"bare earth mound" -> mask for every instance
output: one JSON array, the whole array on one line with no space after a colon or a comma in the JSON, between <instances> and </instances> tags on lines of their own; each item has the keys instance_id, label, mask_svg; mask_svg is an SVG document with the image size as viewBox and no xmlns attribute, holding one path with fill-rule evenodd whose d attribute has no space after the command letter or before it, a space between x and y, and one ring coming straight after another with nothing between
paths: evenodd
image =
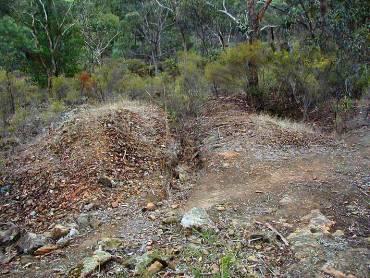
<instances>
[{"instance_id":1,"label":"bare earth mound","mask_svg":"<svg viewBox=\"0 0 370 278\"><path fill-rule=\"evenodd\" d=\"M121 202L131 196L143 194L147 192L155 192L161 195L162 189L162 173L166 159L165 149L167 144L166 123L166 116L158 108L150 106L143 106L132 102L105 106L83 112L64 123L60 128L51 131L21 153L12 159L6 167L7 174L6 181L12 185L11 194L1 200L1 223L9 220L21 224L25 224L34 228L44 228L55 219L62 218L67 214L78 209L91 202L97 205L101 204L105 206Z\"/></svg>"}]
</instances>

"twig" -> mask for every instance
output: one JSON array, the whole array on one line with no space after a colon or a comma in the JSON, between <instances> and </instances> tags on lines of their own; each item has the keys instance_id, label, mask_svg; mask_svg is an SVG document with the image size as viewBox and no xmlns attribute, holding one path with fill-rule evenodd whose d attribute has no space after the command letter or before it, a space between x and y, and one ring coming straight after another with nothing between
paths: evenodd
<instances>
[{"instance_id":1,"label":"twig","mask_svg":"<svg viewBox=\"0 0 370 278\"><path fill-rule=\"evenodd\" d=\"M369 196L367 192L362 189L358 184L357 186L358 190L368 197Z\"/></svg>"},{"instance_id":2,"label":"twig","mask_svg":"<svg viewBox=\"0 0 370 278\"><path fill-rule=\"evenodd\" d=\"M279 232L270 224L269 223L265 223L264 225L280 237L281 241L282 240L286 246L289 246L289 243L287 239Z\"/></svg>"}]
</instances>

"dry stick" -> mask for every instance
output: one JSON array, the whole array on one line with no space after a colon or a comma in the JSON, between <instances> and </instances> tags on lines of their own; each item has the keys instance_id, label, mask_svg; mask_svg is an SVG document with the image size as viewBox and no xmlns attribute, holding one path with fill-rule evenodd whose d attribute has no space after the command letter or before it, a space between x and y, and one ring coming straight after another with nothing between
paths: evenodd
<instances>
[{"instance_id":1,"label":"dry stick","mask_svg":"<svg viewBox=\"0 0 370 278\"><path fill-rule=\"evenodd\" d=\"M359 185L357 185L357 189L362 193L368 197L369 196L367 192L362 189Z\"/></svg>"},{"instance_id":2,"label":"dry stick","mask_svg":"<svg viewBox=\"0 0 370 278\"><path fill-rule=\"evenodd\" d=\"M279 236L286 246L289 246L289 243L285 237L279 232L270 224L269 223L265 223L266 228L267 227Z\"/></svg>"},{"instance_id":3,"label":"dry stick","mask_svg":"<svg viewBox=\"0 0 370 278\"><path fill-rule=\"evenodd\" d=\"M268 223L263 223L256 221L254 222L261 225L265 225L268 228L273 232L279 236L282 241L283 241L286 246L289 246L289 243L287 239L279 232L270 224Z\"/></svg>"},{"instance_id":4,"label":"dry stick","mask_svg":"<svg viewBox=\"0 0 370 278\"><path fill-rule=\"evenodd\" d=\"M127 154L127 150L125 150L123 158L123 160L124 162Z\"/></svg>"}]
</instances>

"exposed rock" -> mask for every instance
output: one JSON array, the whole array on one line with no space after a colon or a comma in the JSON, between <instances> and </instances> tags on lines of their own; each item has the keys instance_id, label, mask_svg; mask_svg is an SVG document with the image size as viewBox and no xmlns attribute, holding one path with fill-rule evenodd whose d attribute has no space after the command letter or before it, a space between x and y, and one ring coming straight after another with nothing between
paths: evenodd
<instances>
[{"instance_id":1,"label":"exposed rock","mask_svg":"<svg viewBox=\"0 0 370 278\"><path fill-rule=\"evenodd\" d=\"M12 223L7 223L3 224L0 224L0 246L4 246L10 244L18 239L20 235L20 231L19 227Z\"/></svg>"},{"instance_id":2,"label":"exposed rock","mask_svg":"<svg viewBox=\"0 0 370 278\"><path fill-rule=\"evenodd\" d=\"M287 273L289 277L321 277L320 272L337 277L367 277L367 264L370 253L367 249L351 249L345 241L337 236L332 237L328 232L334 222L327 218L317 210L310 212L310 215L304 217L303 220L308 221L308 224L292 233L288 236L291 248L294 252L296 258L299 259L299 263L292 265ZM334 234L340 235L343 231L338 231Z\"/></svg>"},{"instance_id":3,"label":"exposed rock","mask_svg":"<svg viewBox=\"0 0 370 278\"><path fill-rule=\"evenodd\" d=\"M96 269L110 261L113 258L111 254L107 252L98 250L94 252L93 256L85 258L82 264L81 277L86 277L93 273Z\"/></svg>"},{"instance_id":4,"label":"exposed rock","mask_svg":"<svg viewBox=\"0 0 370 278\"><path fill-rule=\"evenodd\" d=\"M312 230L311 231L315 232L320 231L324 233L329 233L330 228L336 223L334 222L329 219L318 210L312 210L310 214L302 218L302 220L309 221L309 223L308 228Z\"/></svg>"},{"instance_id":5,"label":"exposed rock","mask_svg":"<svg viewBox=\"0 0 370 278\"><path fill-rule=\"evenodd\" d=\"M166 267L161 263L162 262L156 261L154 263L150 265L150 266L147 270L148 274L152 275L160 271Z\"/></svg>"},{"instance_id":6,"label":"exposed rock","mask_svg":"<svg viewBox=\"0 0 370 278\"><path fill-rule=\"evenodd\" d=\"M71 229L72 228L66 227L62 225L57 224L50 232L50 235L52 239L57 240L67 235Z\"/></svg>"},{"instance_id":7,"label":"exposed rock","mask_svg":"<svg viewBox=\"0 0 370 278\"><path fill-rule=\"evenodd\" d=\"M84 209L87 211L92 210L95 206L95 204L94 203L90 203L86 205L85 204Z\"/></svg>"},{"instance_id":8,"label":"exposed rock","mask_svg":"<svg viewBox=\"0 0 370 278\"><path fill-rule=\"evenodd\" d=\"M59 247L58 245L47 245L42 247L41 247L36 250L33 254L37 256L42 255L44 255L52 252L60 248Z\"/></svg>"},{"instance_id":9,"label":"exposed rock","mask_svg":"<svg viewBox=\"0 0 370 278\"><path fill-rule=\"evenodd\" d=\"M338 271L344 273L346 278L355 277L368 277L369 272L368 271L368 266L370 254L369 250L365 248L349 248L342 251L336 252L329 258L323 267L323 269L330 269Z\"/></svg>"},{"instance_id":10,"label":"exposed rock","mask_svg":"<svg viewBox=\"0 0 370 278\"><path fill-rule=\"evenodd\" d=\"M336 230L332 235L335 237L341 237L345 236L344 232L341 230Z\"/></svg>"},{"instance_id":11,"label":"exposed rock","mask_svg":"<svg viewBox=\"0 0 370 278\"><path fill-rule=\"evenodd\" d=\"M324 272L326 274L336 278L345 278L349 277L348 278L352 277L355 278L355 277L351 275L352 276L348 276L344 274L344 273L337 270L331 267L328 267L326 266L322 268L322 272Z\"/></svg>"},{"instance_id":12,"label":"exposed rock","mask_svg":"<svg viewBox=\"0 0 370 278\"><path fill-rule=\"evenodd\" d=\"M162 221L162 223L166 225L170 225L175 224L179 222L179 217L175 216L169 216L165 217Z\"/></svg>"},{"instance_id":13,"label":"exposed rock","mask_svg":"<svg viewBox=\"0 0 370 278\"><path fill-rule=\"evenodd\" d=\"M98 179L98 183L106 187L112 188L114 186L114 182L109 178L106 176L102 176Z\"/></svg>"},{"instance_id":14,"label":"exposed rock","mask_svg":"<svg viewBox=\"0 0 370 278\"><path fill-rule=\"evenodd\" d=\"M135 272L138 275L142 275L146 274L149 270L148 267L152 266L155 262L157 262L161 263L162 267L162 268L167 267L166 258L162 258L158 253L154 252L148 252L143 255L138 257L136 257ZM156 264L157 268L160 265ZM153 265L153 270L155 269Z\"/></svg>"},{"instance_id":15,"label":"exposed rock","mask_svg":"<svg viewBox=\"0 0 370 278\"><path fill-rule=\"evenodd\" d=\"M293 203L294 203L294 199L293 198L289 196L286 196L282 198L279 202L280 205L285 206L289 205Z\"/></svg>"},{"instance_id":16,"label":"exposed rock","mask_svg":"<svg viewBox=\"0 0 370 278\"><path fill-rule=\"evenodd\" d=\"M103 250L107 251L120 249L123 245L123 241L117 238L104 238L98 242L99 247Z\"/></svg>"},{"instance_id":17,"label":"exposed rock","mask_svg":"<svg viewBox=\"0 0 370 278\"><path fill-rule=\"evenodd\" d=\"M289 235L287 238L291 244L291 248L295 253L295 257L298 259L305 259L314 256L318 257L323 255L323 251L320 245L320 241L319 241L323 234L321 233L312 233L311 229L304 228L306 229L299 229Z\"/></svg>"},{"instance_id":18,"label":"exposed rock","mask_svg":"<svg viewBox=\"0 0 370 278\"><path fill-rule=\"evenodd\" d=\"M20 238L17 242L16 247L19 252L23 254L31 254L36 250L41 247L47 244L47 240L46 240L45 236L32 233L28 232L25 232Z\"/></svg>"},{"instance_id":19,"label":"exposed rock","mask_svg":"<svg viewBox=\"0 0 370 278\"><path fill-rule=\"evenodd\" d=\"M196 208L196 207L189 210L191 211L186 212L181 221L181 225L185 228L204 228L213 228L214 226L213 222L212 222L207 213L205 209L201 208Z\"/></svg>"},{"instance_id":20,"label":"exposed rock","mask_svg":"<svg viewBox=\"0 0 370 278\"><path fill-rule=\"evenodd\" d=\"M81 213L78 217L76 221L80 228L85 229L90 227L90 218L91 218L90 214L86 213Z\"/></svg>"},{"instance_id":21,"label":"exposed rock","mask_svg":"<svg viewBox=\"0 0 370 278\"><path fill-rule=\"evenodd\" d=\"M188 178L188 173L185 168L179 165L175 168L175 171L176 175L181 182L185 182Z\"/></svg>"},{"instance_id":22,"label":"exposed rock","mask_svg":"<svg viewBox=\"0 0 370 278\"><path fill-rule=\"evenodd\" d=\"M77 229L73 228L71 228L69 232L66 236L61 238L57 241L57 245L63 247L69 244L72 239L76 237L79 233Z\"/></svg>"}]
</instances>

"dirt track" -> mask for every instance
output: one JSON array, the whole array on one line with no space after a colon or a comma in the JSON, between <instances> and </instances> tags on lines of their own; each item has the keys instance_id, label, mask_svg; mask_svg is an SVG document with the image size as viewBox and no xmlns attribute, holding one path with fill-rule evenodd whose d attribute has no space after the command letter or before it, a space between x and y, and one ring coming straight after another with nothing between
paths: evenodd
<instances>
[{"instance_id":1,"label":"dirt track","mask_svg":"<svg viewBox=\"0 0 370 278\"><path fill-rule=\"evenodd\" d=\"M9 277L50 277L63 276L94 249L102 237L118 237L124 242L124 248L114 254L126 259L152 249L172 256L173 269L168 268L159 273L157 277L218 277L217 270L222 272L222 261L226 258L231 260L228 266L230 277L331 277L332 268L347 275L352 274L358 277L367 277L369 250L368 246L369 226L368 186L370 181L369 171L369 130L364 128L340 140L324 135L306 126L251 113L233 102L212 101L196 124L199 131L199 157L204 167L195 173L188 171L183 178L172 183L169 197L158 203L158 208L155 212L141 211L147 201L153 201L153 196L143 195L120 202L117 207L101 206L93 212L100 225L82 232L72 245L43 257L21 259L10 266ZM218 233L203 233L188 236L177 223L163 224L170 217L180 218L183 213L193 207L205 207L218 228ZM319 210L328 219L335 222L328 233L306 230L307 220L304 216L309 215L314 210ZM117 273L130 278L134 271L112 262L103 272L104 277L117 277ZM268 223L290 241L290 246L284 246L281 240L271 237L271 230L262 223ZM336 230L344 231L340 238L333 235ZM295 239L301 237L300 231L305 231L304 241ZM296 246L304 246L310 253L305 253ZM26 269L22 268L29 260L33 263ZM264 240L254 242L256 235Z\"/></svg>"}]
</instances>

